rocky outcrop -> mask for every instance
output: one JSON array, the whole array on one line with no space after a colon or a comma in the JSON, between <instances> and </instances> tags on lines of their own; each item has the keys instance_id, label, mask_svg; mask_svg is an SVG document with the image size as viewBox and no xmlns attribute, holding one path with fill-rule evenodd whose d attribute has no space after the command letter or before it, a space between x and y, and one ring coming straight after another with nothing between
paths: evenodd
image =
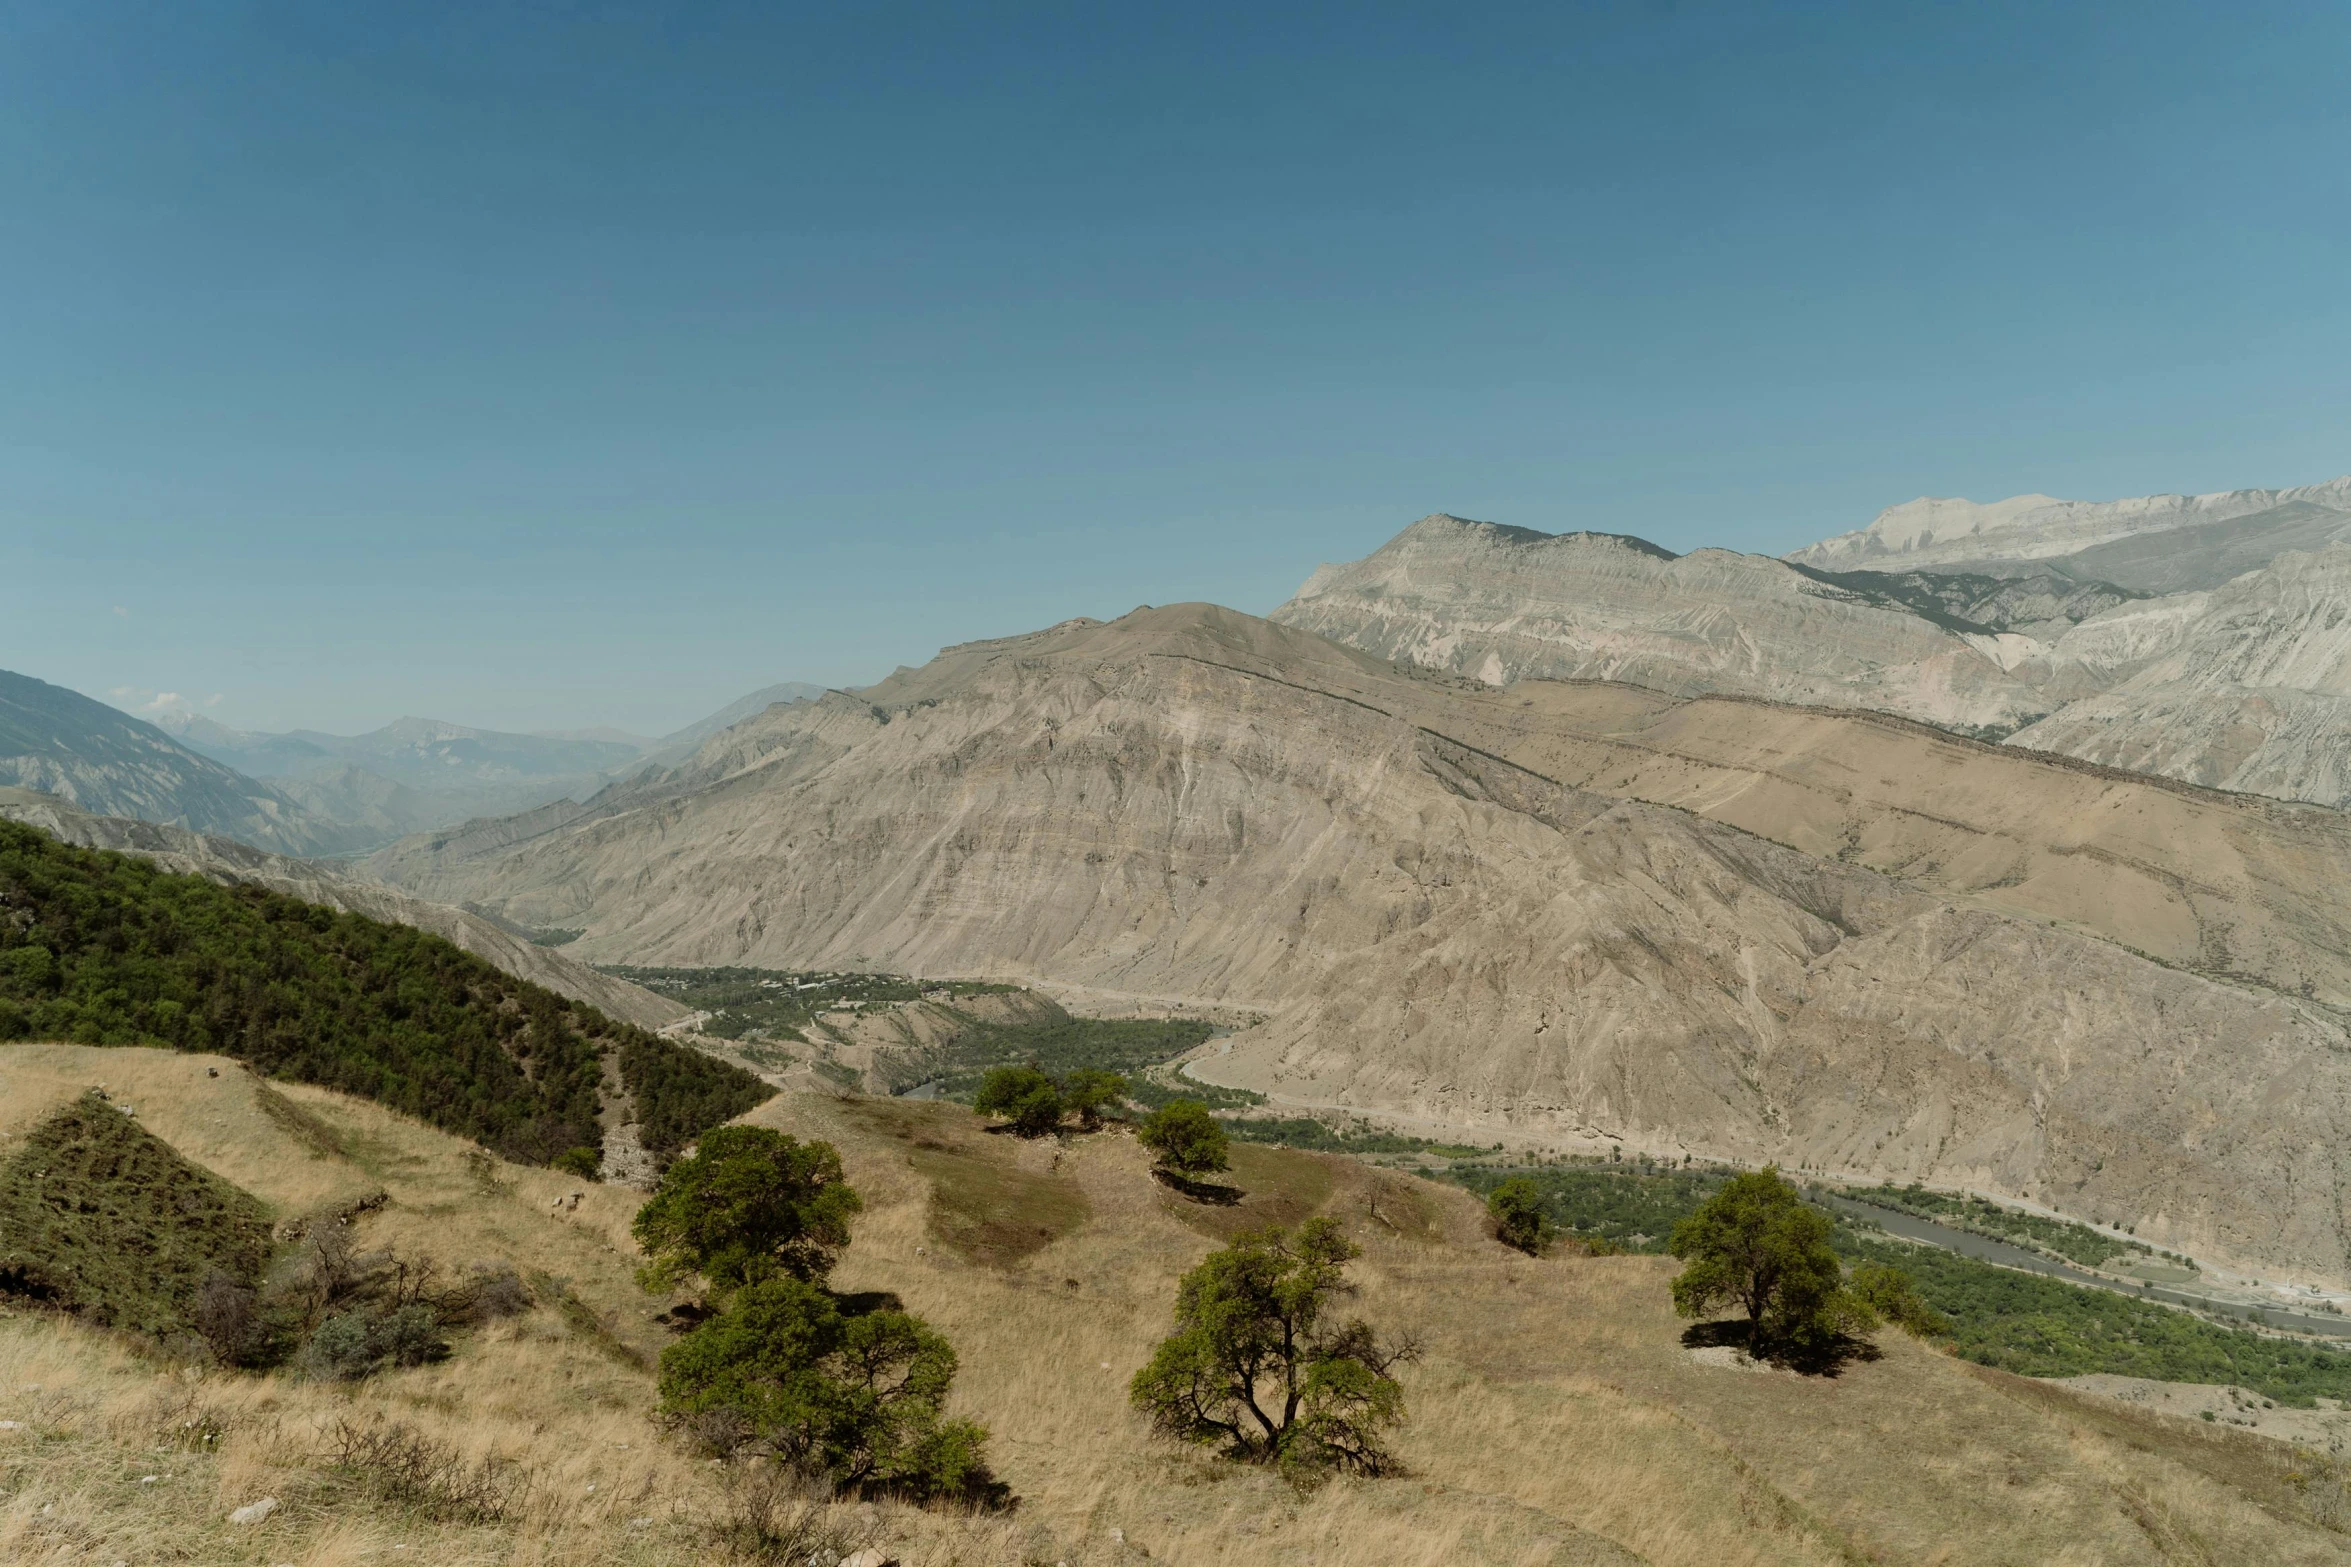
<instances>
[{"instance_id":1,"label":"rocky outcrop","mask_svg":"<svg viewBox=\"0 0 2351 1567\"><path fill-rule=\"evenodd\" d=\"M440 857L420 847L399 868L520 925L584 929L575 951L601 959L998 976L1247 1009L1266 1018L1204 1070L1306 1102L1383 1109L1450 1122L1970 1185L2140 1227L2141 1236L2318 1278L2350 1272L2337 1195L2351 1149L2351 1039L2326 1007L2260 983L2164 965L2093 932L2101 903L2132 887L2168 887L2178 927L2247 929L2271 974L2341 991L2342 973L2304 954L2328 941L2325 909L2229 923L2237 897L2342 844L2286 808L2209 796L1980 745L1965 752L2009 801L1922 838L1938 759L1925 753L1836 794L1836 772L1889 765L1849 734L1780 766L1764 725L1748 731L1747 752L1642 768L1638 713L1553 712L1536 683L1508 690L1399 665L1229 611L1190 605L956 649L864 692L771 711L711 740L686 767L604 794L581 814ZM2170 818L2247 857L2238 882L2197 878L2133 820L2170 789L2216 814ZM1863 717L1754 706L1755 713L1844 726L1895 752L1968 743ZM1783 843L1731 826L1738 794L1790 796ZM2079 897L2077 917L2001 903L2004 855L2036 898ZM1649 804L1676 767L1698 803ZM1619 687L1564 687L1659 706L1667 699ZM1982 863L1928 863L1972 844Z\"/></svg>"},{"instance_id":2,"label":"rocky outcrop","mask_svg":"<svg viewBox=\"0 0 2351 1567\"><path fill-rule=\"evenodd\" d=\"M81 812L55 797L18 789L0 789L0 818L26 823L72 845L138 855L175 874L199 875L224 884L245 884L385 922L405 924L434 933L510 974L596 1008L615 1019L656 1031L686 1019L688 1010L645 989L601 973L466 911L427 902L389 887L352 880L323 865L271 854L229 839L143 821L96 816Z\"/></svg>"}]
</instances>

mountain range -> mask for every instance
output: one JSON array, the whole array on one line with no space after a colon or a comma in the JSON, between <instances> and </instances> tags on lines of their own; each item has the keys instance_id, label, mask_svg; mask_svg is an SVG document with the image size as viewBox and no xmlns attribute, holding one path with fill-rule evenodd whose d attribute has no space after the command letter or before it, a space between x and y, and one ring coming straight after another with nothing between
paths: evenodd
<instances>
[{"instance_id":1,"label":"mountain range","mask_svg":"<svg viewBox=\"0 0 2351 1567\"><path fill-rule=\"evenodd\" d=\"M351 872L504 932L576 932L564 956L624 964L849 969L1022 980L1081 1010L1205 1009L1238 1025L1188 1070L1300 1109L1345 1110L1676 1157L1701 1155L1986 1191L2281 1278L2351 1279L2351 1240L2337 1195L2351 1172L2351 833L2345 635L2351 592L2350 480L2302 489L2118 502L1917 502L1784 559L1430 516L1360 562L1321 568L1269 620L1192 604L957 646L857 693L764 691L672 737L493 735L411 720L366 737L190 735L276 773L235 799L356 775L384 801L373 832L418 807L387 791L515 788L530 808L449 818L370 853Z\"/></svg>"},{"instance_id":2,"label":"mountain range","mask_svg":"<svg viewBox=\"0 0 2351 1567\"><path fill-rule=\"evenodd\" d=\"M1715 693L1887 712L1965 734L2231 790L2340 806L2351 800L2351 646L2341 625L2351 594L2351 477L2301 489L2079 504L2034 496L1988 505L1925 499L1886 511L1869 527L1775 558L1706 548L1682 556L1630 535L1548 534L1438 514L1414 524L1363 561L1321 567L1271 618L1378 654L1503 684L1526 678L1619 680L1675 695Z\"/></svg>"},{"instance_id":3,"label":"mountain range","mask_svg":"<svg viewBox=\"0 0 2351 1567\"><path fill-rule=\"evenodd\" d=\"M591 802L403 843L367 868L437 902L472 904L515 924L580 929L579 956L653 964L845 968L1022 978L1080 1006L1191 1003L1257 1019L1193 1070L1301 1105L1376 1110L1438 1124L1824 1168L2000 1192L2207 1254L2309 1278L2351 1274L2337 1196L2351 1119L2351 963L2339 898L2351 829L2337 811L2232 797L1856 713L1534 679L1504 687L1383 659L1300 630L1209 606L1180 606L959 647L870 689L769 711L711 738L688 764L615 786Z\"/></svg>"},{"instance_id":4,"label":"mountain range","mask_svg":"<svg viewBox=\"0 0 2351 1567\"><path fill-rule=\"evenodd\" d=\"M305 729L278 734L239 731L192 712L165 712L154 723L37 679L0 670L0 783L50 794L89 813L182 826L288 855L340 855L381 846L403 835L589 795L631 772L680 760L710 733L774 703L809 700L824 688L801 683L770 685L668 736L648 740L609 730L557 735L510 734L410 717L352 738Z\"/></svg>"}]
</instances>

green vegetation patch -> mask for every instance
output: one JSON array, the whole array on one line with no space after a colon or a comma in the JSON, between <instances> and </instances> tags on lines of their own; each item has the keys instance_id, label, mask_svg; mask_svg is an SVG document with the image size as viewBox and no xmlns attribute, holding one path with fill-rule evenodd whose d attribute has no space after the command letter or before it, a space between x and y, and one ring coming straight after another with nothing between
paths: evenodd
<instances>
[{"instance_id":1,"label":"green vegetation patch","mask_svg":"<svg viewBox=\"0 0 2351 1567\"><path fill-rule=\"evenodd\" d=\"M2310 1407L2316 1397L2351 1398L2351 1352L2219 1325L2191 1313L2115 1291L2079 1285L1900 1240L1840 1218L1831 1244L1848 1263L1880 1261L1907 1271L1926 1303L1951 1321L1945 1340L1962 1358L2029 1376L2055 1378L2103 1372L2175 1382L2242 1385L2287 1406ZM1675 1224L1719 1188L1726 1176L1718 1171L1589 1164L1523 1169L1456 1169L1449 1177L1483 1196L1506 1179L1521 1176L1537 1186L1546 1217L1559 1227L1642 1252L1662 1253Z\"/></svg>"},{"instance_id":2,"label":"green vegetation patch","mask_svg":"<svg viewBox=\"0 0 2351 1567\"><path fill-rule=\"evenodd\" d=\"M1910 1273L1926 1301L1954 1323L1948 1340L1962 1358L2029 1376L2056 1378L2097 1372L2179 1382L2244 1386L2287 1406L2311 1408L2316 1397L2351 1398L2351 1353L2225 1327L2151 1301L1993 1265L1928 1246L1907 1244L1841 1226L1836 1245L1849 1258L1890 1263Z\"/></svg>"},{"instance_id":3,"label":"green vegetation patch","mask_svg":"<svg viewBox=\"0 0 2351 1567\"><path fill-rule=\"evenodd\" d=\"M1535 1187L1543 1215L1557 1229L1592 1239L1602 1239L1626 1251L1663 1254L1674 1226L1718 1190L1727 1176L1717 1171L1624 1169L1603 1165L1563 1165L1522 1169L1478 1168L1449 1170L1449 1177L1484 1198L1507 1179L1523 1179Z\"/></svg>"},{"instance_id":4,"label":"green vegetation patch","mask_svg":"<svg viewBox=\"0 0 2351 1567\"><path fill-rule=\"evenodd\" d=\"M1057 1079L1079 1070L1104 1071L1130 1076L1196 1048L1213 1034L1212 1024L1188 1019L1098 1019L1065 1016L1033 1023L996 1025L974 1021L966 1034L951 1048L949 1064L938 1080L940 1097L969 1102L989 1069L1003 1065L1032 1064ZM1147 1103L1155 1085L1131 1083L1135 1098Z\"/></svg>"},{"instance_id":5,"label":"green vegetation patch","mask_svg":"<svg viewBox=\"0 0 2351 1567\"><path fill-rule=\"evenodd\" d=\"M1842 1194L1860 1202L1877 1205L2012 1244L2082 1266L2103 1267L2112 1258L2134 1254L2157 1256L2156 1250L2144 1244L2107 1235L2078 1223L2017 1211L1979 1197L1933 1191L1915 1184L1848 1189ZM2194 1266L2185 1259L2173 1259L2185 1268Z\"/></svg>"},{"instance_id":6,"label":"green vegetation patch","mask_svg":"<svg viewBox=\"0 0 2351 1567\"><path fill-rule=\"evenodd\" d=\"M599 1112L603 1054L617 1044L649 1135L673 1148L723 1110L755 1103L770 1092L753 1077L518 979L436 936L250 888L166 873L139 858L63 845L28 827L0 822L0 1039L42 1039L103 1046L155 1046L236 1056L270 1075L362 1096L489 1146L513 1161L544 1164L574 1148L601 1149Z\"/></svg>"},{"instance_id":7,"label":"green vegetation patch","mask_svg":"<svg viewBox=\"0 0 2351 1567\"><path fill-rule=\"evenodd\" d=\"M0 1293L57 1307L106 1327L161 1336L188 1331L197 1292L214 1273L247 1287L260 1278L273 1251L269 1216L260 1201L189 1161L94 1089L36 1126L0 1165Z\"/></svg>"},{"instance_id":8,"label":"green vegetation patch","mask_svg":"<svg viewBox=\"0 0 2351 1567\"><path fill-rule=\"evenodd\" d=\"M705 1034L739 1041L761 1037L803 1039L820 1014L833 1010L877 1008L943 994L948 1002L971 996L1012 992L1019 987L989 983L925 981L899 975L781 970L739 967L688 968L605 965L600 969L710 1015L700 1026Z\"/></svg>"}]
</instances>

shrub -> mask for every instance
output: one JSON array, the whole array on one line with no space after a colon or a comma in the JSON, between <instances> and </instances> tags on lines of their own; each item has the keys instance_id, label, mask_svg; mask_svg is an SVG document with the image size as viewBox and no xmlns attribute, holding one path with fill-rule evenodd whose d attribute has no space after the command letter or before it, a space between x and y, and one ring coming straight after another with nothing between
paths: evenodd
<instances>
[{"instance_id":1,"label":"shrub","mask_svg":"<svg viewBox=\"0 0 2351 1567\"><path fill-rule=\"evenodd\" d=\"M312 1332L298 1359L303 1370L316 1379L356 1380L386 1366L416 1366L443 1357L449 1348L440 1338L438 1312L422 1303L392 1306L362 1305L328 1315Z\"/></svg>"},{"instance_id":2,"label":"shrub","mask_svg":"<svg viewBox=\"0 0 2351 1567\"><path fill-rule=\"evenodd\" d=\"M1033 1138L1048 1135L1057 1129L1066 1108L1061 1089L1050 1076L1032 1066L1004 1066L988 1071L973 1101L976 1113L994 1115L1008 1122L1017 1135Z\"/></svg>"},{"instance_id":3,"label":"shrub","mask_svg":"<svg viewBox=\"0 0 2351 1567\"><path fill-rule=\"evenodd\" d=\"M1816 1348L1831 1342L1845 1328L1853 1301L1842 1291L1842 1268L1829 1243L1834 1227L1828 1216L1805 1204L1794 1188L1771 1167L1734 1176L1674 1229L1669 1250L1688 1265L1671 1285L1677 1313L1695 1318L1722 1304L1736 1305L1746 1313L1749 1345L1754 1348Z\"/></svg>"},{"instance_id":4,"label":"shrub","mask_svg":"<svg viewBox=\"0 0 2351 1567\"><path fill-rule=\"evenodd\" d=\"M862 1205L845 1181L837 1149L819 1140L803 1144L786 1134L738 1124L707 1132L694 1155L672 1165L633 1223L633 1234L650 1256L641 1276L648 1289L664 1289L697 1272L721 1293L778 1274L802 1280L822 1280L849 1239L848 1220Z\"/></svg>"},{"instance_id":5,"label":"shrub","mask_svg":"<svg viewBox=\"0 0 2351 1567\"><path fill-rule=\"evenodd\" d=\"M691 1422L702 1439L736 1447L756 1442L797 1471L832 1486L882 1489L916 1498L968 1496L989 1487L984 1465L985 1433L973 1423L943 1419L942 1408L958 1366L954 1349L916 1317L891 1309L846 1315L834 1297L809 1282L778 1275L739 1289L728 1307L662 1353L660 1374L662 1408L672 1419Z\"/></svg>"},{"instance_id":6,"label":"shrub","mask_svg":"<svg viewBox=\"0 0 2351 1567\"><path fill-rule=\"evenodd\" d=\"M589 1180L598 1180L602 1164L602 1154L597 1148L581 1145L566 1150L551 1161L551 1168Z\"/></svg>"},{"instance_id":7,"label":"shrub","mask_svg":"<svg viewBox=\"0 0 2351 1567\"><path fill-rule=\"evenodd\" d=\"M1384 1347L1360 1319L1332 1328L1324 1320L1333 1299L1349 1290L1343 1267L1361 1253L1328 1218L1314 1218L1292 1235L1275 1229L1246 1233L1186 1274L1179 1288L1175 1331L1131 1382L1130 1398L1166 1436L1204 1444L1222 1444L1231 1458L1278 1465L1296 1472L1341 1467L1375 1475L1394 1467L1383 1434L1405 1417L1402 1393L1391 1371L1418 1351L1411 1341Z\"/></svg>"},{"instance_id":8,"label":"shrub","mask_svg":"<svg viewBox=\"0 0 2351 1567\"><path fill-rule=\"evenodd\" d=\"M1520 1177L1504 1181L1488 1194L1487 1208L1496 1225L1495 1236L1505 1244L1530 1255L1539 1255L1549 1237L1551 1227L1544 1211L1541 1191L1533 1181Z\"/></svg>"},{"instance_id":9,"label":"shrub","mask_svg":"<svg viewBox=\"0 0 2351 1567\"><path fill-rule=\"evenodd\" d=\"M532 1475L522 1466L492 1455L470 1462L456 1450L399 1423L380 1419L364 1424L343 1418L330 1432L327 1462L381 1500L416 1509L435 1521L480 1524L496 1523L519 1509L532 1489Z\"/></svg>"},{"instance_id":10,"label":"shrub","mask_svg":"<svg viewBox=\"0 0 2351 1567\"><path fill-rule=\"evenodd\" d=\"M1229 1168L1229 1139L1223 1126L1199 1101L1181 1099L1170 1102L1146 1117L1139 1129L1139 1141L1153 1153L1159 1167L1188 1179Z\"/></svg>"}]
</instances>

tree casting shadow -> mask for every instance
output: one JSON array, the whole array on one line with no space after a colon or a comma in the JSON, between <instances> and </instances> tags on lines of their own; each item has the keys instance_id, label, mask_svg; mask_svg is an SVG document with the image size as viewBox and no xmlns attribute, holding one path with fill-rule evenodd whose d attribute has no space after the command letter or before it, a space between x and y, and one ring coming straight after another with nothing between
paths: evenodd
<instances>
[{"instance_id":1,"label":"tree casting shadow","mask_svg":"<svg viewBox=\"0 0 2351 1567\"><path fill-rule=\"evenodd\" d=\"M1685 1348L1733 1347L1744 1351L1756 1360L1806 1375L1836 1377L1851 1362L1874 1362L1882 1357L1882 1351L1869 1341L1841 1333L1820 1341L1797 1342L1779 1341L1751 1337L1750 1324L1739 1318L1695 1323L1680 1336Z\"/></svg>"},{"instance_id":2,"label":"tree casting shadow","mask_svg":"<svg viewBox=\"0 0 2351 1567\"><path fill-rule=\"evenodd\" d=\"M1175 1172L1164 1169L1154 1169L1152 1173L1156 1180L1194 1201L1217 1206L1230 1206L1238 1204L1245 1194L1240 1188L1209 1182L1192 1180Z\"/></svg>"}]
</instances>

